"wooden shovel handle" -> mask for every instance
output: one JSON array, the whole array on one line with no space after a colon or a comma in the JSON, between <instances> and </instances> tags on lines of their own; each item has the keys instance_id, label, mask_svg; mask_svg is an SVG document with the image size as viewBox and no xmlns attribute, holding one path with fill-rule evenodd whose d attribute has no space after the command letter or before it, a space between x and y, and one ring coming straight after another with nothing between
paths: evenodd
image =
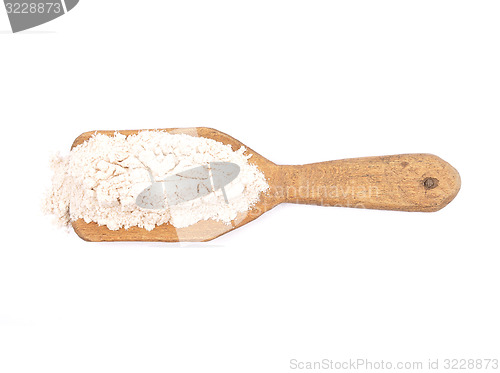
<instances>
[{"instance_id":1,"label":"wooden shovel handle","mask_svg":"<svg viewBox=\"0 0 500 373\"><path fill-rule=\"evenodd\" d=\"M398 155L349 159L295 166L279 166L280 181L277 186L278 191L282 196L284 202L333 206L356 207L375 209L413 211L436 211L447 205L457 194L461 185L459 173L449 164L438 157L430 154L405 154Z\"/></svg>"}]
</instances>

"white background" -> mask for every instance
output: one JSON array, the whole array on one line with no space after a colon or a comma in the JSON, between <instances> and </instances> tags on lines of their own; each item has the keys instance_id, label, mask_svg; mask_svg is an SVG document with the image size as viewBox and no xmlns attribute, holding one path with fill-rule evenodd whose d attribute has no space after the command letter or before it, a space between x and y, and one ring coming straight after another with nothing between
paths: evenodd
<instances>
[{"instance_id":1,"label":"white background","mask_svg":"<svg viewBox=\"0 0 500 373\"><path fill-rule=\"evenodd\" d=\"M500 123L500 3L496 1L250 1L84 1L62 18L21 34L11 34L5 10L0 7L0 105L2 177L2 240L0 251L0 372L289 372L291 359L302 361L368 358L374 361L426 361L430 358L500 358L498 207L498 127ZM97 129L128 129L208 125L228 133L278 164L296 164L353 157L418 152L436 153L461 172L462 190L451 204L437 213L411 213L290 205L281 205L254 222L207 244L89 243L55 228L38 210L42 193L49 184L48 158L53 151L67 151L75 137L85 131Z\"/></svg>"}]
</instances>

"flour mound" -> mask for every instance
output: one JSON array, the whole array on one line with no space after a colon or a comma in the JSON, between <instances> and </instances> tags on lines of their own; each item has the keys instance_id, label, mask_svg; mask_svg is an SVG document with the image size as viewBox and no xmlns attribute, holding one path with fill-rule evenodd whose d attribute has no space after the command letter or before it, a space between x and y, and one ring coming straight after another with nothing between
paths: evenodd
<instances>
[{"instance_id":1,"label":"flour mound","mask_svg":"<svg viewBox=\"0 0 500 373\"><path fill-rule=\"evenodd\" d=\"M180 134L171 134L160 131L142 131L135 135L126 136L116 133L113 137L97 133L84 143L72 149L68 156L55 155L51 161L51 167L53 171L52 186L45 197L41 207L45 212L54 215L58 224L62 226L69 226L72 221L83 219L86 223L93 222L106 226L111 230L136 226L152 231L157 225L170 223L177 228L187 227L200 221L210 219L230 224L237 214L247 212L259 199L260 194L269 188L263 173L257 167L248 162L250 156L244 155L245 147L234 152L230 146L211 139ZM151 176L158 180L210 162L230 162L238 165L240 169L238 176L225 187L227 203L221 190L215 190L201 197L161 209L146 209L136 205L136 198L144 189L151 185Z\"/></svg>"}]
</instances>

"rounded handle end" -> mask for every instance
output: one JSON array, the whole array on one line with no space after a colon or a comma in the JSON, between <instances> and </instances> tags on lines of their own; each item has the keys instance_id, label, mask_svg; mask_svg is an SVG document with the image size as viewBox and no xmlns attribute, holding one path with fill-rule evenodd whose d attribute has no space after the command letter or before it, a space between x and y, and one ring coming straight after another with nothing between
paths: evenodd
<instances>
[{"instance_id":1,"label":"rounded handle end","mask_svg":"<svg viewBox=\"0 0 500 373\"><path fill-rule=\"evenodd\" d=\"M428 165L425 172L420 179L421 186L420 191L421 211L427 211L431 212L440 210L453 200L458 193L461 187L461 177L457 170L447 162L436 156L431 154L421 154L422 160Z\"/></svg>"}]
</instances>

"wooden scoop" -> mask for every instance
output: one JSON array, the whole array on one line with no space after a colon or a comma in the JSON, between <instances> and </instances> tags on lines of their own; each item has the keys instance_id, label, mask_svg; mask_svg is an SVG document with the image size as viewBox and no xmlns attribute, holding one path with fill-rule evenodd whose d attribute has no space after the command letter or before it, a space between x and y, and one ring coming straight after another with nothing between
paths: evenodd
<instances>
[{"instance_id":1,"label":"wooden scoop","mask_svg":"<svg viewBox=\"0 0 500 373\"><path fill-rule=\"evenodd\" d=\"M163 241L167 242L190 241L208 241L250 222L281 203L294 203L390 210L432 212L443 208L457 195L461 184L459 174L452 166L435 155L427 154L409 154L348 159L302 165L276 165L229 135L210 128L159 129L174 134L184 134L212 139L230 145L235 152L244 145L246 149L245 154L252 154L249 162L256 165L264 174L270 187L269 191L261 194L260 199L250 211L238 215L230 225L211 220L202 221L185 228L176 228L169 224L158 226L151 231L137 227L133 227L114 231L94 223L86 223L81 219L72 223L75 232L83 239L89 241ZM94 131L83 133L74 141L72 148L84 142L96 133L112 136L117 132L127 136L144 130L125 130L123 131Z\"/></svg>"}]
</instances>

